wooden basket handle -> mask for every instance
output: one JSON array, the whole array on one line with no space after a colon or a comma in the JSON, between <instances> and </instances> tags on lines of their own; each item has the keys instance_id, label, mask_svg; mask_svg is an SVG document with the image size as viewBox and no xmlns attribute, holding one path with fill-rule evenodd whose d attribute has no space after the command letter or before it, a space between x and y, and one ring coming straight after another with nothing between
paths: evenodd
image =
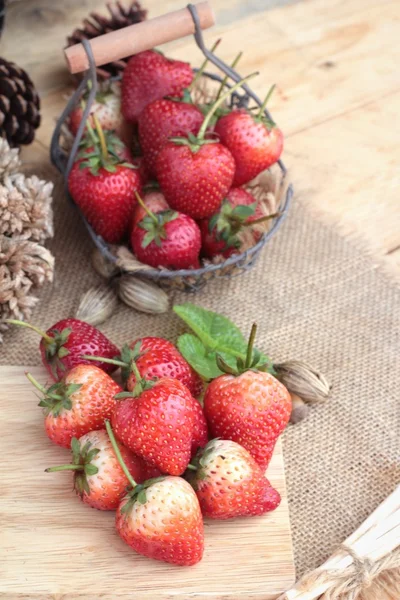
<instances>
[{"instance_id":1,"label":"wooden basket handle","mask_svg":"<svg viewBox=\"0 0 400 600\"><path fill-rule=\"evenodd\" d=\"M122 29L114 31L92 39L90 43L95 63L98 66L124 58L194 33L195 27L192 17L187 7L153 19L128 26ZM68 68L72 74L84 71L89 68L89 62L83 45L79 43L64 50ZM209 2L205 1L195 5L197 12L201 29L206 29L212 26L215 22L213 11Z\"/></svg>"}]
</instances>

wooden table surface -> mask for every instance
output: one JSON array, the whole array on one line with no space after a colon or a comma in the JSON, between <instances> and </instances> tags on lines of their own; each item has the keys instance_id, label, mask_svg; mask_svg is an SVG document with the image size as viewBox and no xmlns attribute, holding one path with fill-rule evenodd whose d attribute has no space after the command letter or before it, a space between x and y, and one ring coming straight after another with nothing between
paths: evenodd
<instances>
[{"instance_id":1,"label":"wooden table surface","mask_svg":"<svg viewBox=\"0 0 400 600\"><path fill-rule=\"evenodd\" d=\"M340 225L343 231L362 236L380 256L400 272L400 121L398 114L400 103L400 3L396 0L302 0L266 10L273 0L212 0L218 24L204 35L209 45L222 35L223 41L218 50L223 59L232 60L240 48L245 52L240 69L243 74L259 69L261 75L254 80L254 87L262 96L273 82L278 85L270 106L275 119L286 135L285 160L291 169L297 194ZM42 98L43 122L34 144L24 150L25 159L43 164L48 164L48 146L55 119L64 105L70 82L61 50L67 35L92 9L103 10L103 0L19 0L11 3L8 9L6 27L2 40L2 55L27 69L38 88ZM163 47L171 55L199 64L201 56L191 37ZM151 17L184 6L184 0L144 0Z\"/></svg>"}]
</instances>

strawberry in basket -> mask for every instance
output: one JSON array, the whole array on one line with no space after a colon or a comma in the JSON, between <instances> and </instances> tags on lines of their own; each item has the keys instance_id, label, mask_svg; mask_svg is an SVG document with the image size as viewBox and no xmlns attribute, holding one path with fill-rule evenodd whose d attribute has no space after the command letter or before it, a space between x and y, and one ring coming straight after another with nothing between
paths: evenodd
<instances>
[{"instance_id":1,"label":"strawberry in basket","mask_svg":"<svg viewBox=\"0 0 400 600\"><path fill-rule=\"evenodd\" d=\"M118 243L125 237L129 230L136 201L134 193L141 190L141 179L137 168L119 157L114 146L107 146L106 139L95 114L94 116L99 142L94 139L93 147L81 151L71 170L68 179L68 186L72 197L96 233L109 243Z\"/></svg>"}]
</instances>

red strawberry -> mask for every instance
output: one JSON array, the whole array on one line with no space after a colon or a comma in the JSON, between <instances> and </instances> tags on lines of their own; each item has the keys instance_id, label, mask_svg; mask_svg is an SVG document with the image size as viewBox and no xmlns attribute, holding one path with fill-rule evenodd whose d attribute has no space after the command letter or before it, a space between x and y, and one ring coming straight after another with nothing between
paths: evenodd
<instances>
[{"instance_id":1,"label":"red strawberry","mask_svg":"<svg viewBox=\"0 0 400 600\"><path fill-rule=\"evenodd\" d=\"M188 133L197 134L203 121L203 114L194 104L165 99L161 99L151 103L143 110L138 119L140 143L148 169L154 175L156 171L156 159L160 151L168 142L170 137L183 136L187 136Z\"/></svg>"},{"instance_id":2,"label":"red strawberry","mask_svg":"<svg viewBox=\"0 0 400 600\"><path fill-rule=\"evenodd\" d=\"M127 125L124 120L121 110L121 92L119 84L113 83L97 93L94 101L91 106L89 116L89 124L94 127L93 115L96 114L103 130L112 131L117 131L115 132L126 140L126 133ZM83 113L83 105L78 105L71 113L69 119L68 126L72 134L75 136L82 119ZM84 104L86 103L88 96L88 92L84 98Z\"/></svg>"},{"instance_id":3,"label":"red strawberry","mask_svg":"<svg viewBox=\"0 0 400 600\"><path fill-rule=\"evenodd\" d=\"M119 349L101 332L95 327L83 321L71 317L57 322L45 332L36 327L21 321L11 320L7 322L32 329L38 333L42 338L39 346L43 363L52 378L57 381L64 377L65 373L78 365L83 364L95 365L108 373L115 371L117 366L99 360L95 362L83 359L81 355L98 355L108 359L119 355Z\"/></svg>"},{"instance_id":4,"label":"red strawberry","mask_svg":"<svg viewBox=\"0 0 400 600\"><path fill-rule=\"evenodd\" d=\"M100 126L97 124L100 144L94 144L93 151L88 153L87 149L83 150L74 164L68 178L68 187L73 198L90 224L98 235L102 236L105 241L111 243L119 243L129 231L136 201L134 193L141 190L141 182L138 170L134 168L132 164L124 162L120 159L113 148L107 147L106 140Z\"/></svg>"},{"instance_id":5,"label":"red strawberry","mask_svg":"<svg viewBox=\"0 0 400 600\"><path fill-rule=\"evenodd\" d=\"M210 216L218 209L232 184L234 173L234 161L230 151L220 144L214 143L200 146L190 142L186 145L179 145L175 142L169 142L159 153L156 162L157 178L168 202L173 209L184 212L195 220Z\"/></svg>"},{"instance_id":6,"label":"red strawberry","mask_svg":"<svg viewBox=\"0 0 400 600\"><path fill-rule=\"evenodd\" d=\"M193 405L195 416L194 427L192 441L192 445L191 450L192 456L196 453L199 448L204 448L207 443L209 438L208 433L208 427L206 419L204 414L203 409L199 401L193 398Z\"/></svg>"},{"instance_id":7,"label":"red strawberry","mask_svg":"<svg viewBox=\"0 0 400 600\"><path fill-rule=\"evenodd\" d=\"M196 471L187 471L187 479L195 489L203 515L213 519L229 519L242 516L258 516L275 509L280 504L280 496L265 477L263 472L250 453L234 441L214 439L208 443L206 447L198 453L192 464L197 467Z\"/></svg>"},{"instance_id":8,"label":"red strawberry","mask_svg":"<svg viewBox=\"0 0 400 600\"><path fill-rule=\"evenodd\" d=\"M128 147L115 132L104 130L103 132L105 144L109 153L123 162L137 165L130 150ZM100 146L101 141L97 132L98 131L93 130L84 134L79 145L80 151L80 157L84 159L88 155L96 154Z\"/></svg>"},{"instance_id":9,"label":"red strawberry","mask_svg":"<svg viewBox=\"0 0 400 600\"><path fill-rule=\"evenodd\" d=\"M197 136L190 133L185 137L173 138L159 153L156 160L156 174L167 201L172 208L185 213L195 219L207 218L217 211L230 188L234 177L235 163L231 154L227 148L215 140L206 138L207 129L215 112L231 93L237 89L244 81L236 83L226 94L219 97L206 114Z\"/></svg>"},{"instance_id":10,"label":"red strawberry","mask_svg":"<svg viewBox=\"0 0 400 600\"><path fill-rule=\"evenodd\" d=\"M139 200L147 214L133 229L131 236L131 246L138 260L153 267L162 267L175 270L199 267L199 256L201 245L201 234L198 225L192 218L185 214L176 212L168 209L158 213L154 213Z\"/></svg>"},{"instance_id":11,"label":"red strawberry","mask_svg":"<svg viewBox=\"0 0 400 600\"><path fill-rule=\"evenodd\" d=\"M69 448L73 437L80 437L89 432L103 427L105 419L109 417L117 402L114 397L117 393L121 392L120 386L108 375L104 371L93 365L81 364L70 370L61 381L50 386L47 390L35 381L33 377L28 374L29 379L45 396L38 405L45 409L45 427L48 437L56 444Z\"/></svg>"},{"instance_id":12,"label":"red strawberry","mask_svg":"<svg viewBox=\"0 0 400 600\"><path fill-rule=\"evenodd\" d=\"M105 428L84 434L79 440L74 437L71 442L72 456L72 464L48 468L45 472L55 472L73 469L74 477L74 489L83 502L99 510L116 510L128 487L129 482L118 461ZM155 476L153 468L152 472L145 462L119 443L119 450L130 473L137 483L141 483L151 476Z\"/></svg>"},{"instance_id":13,"label":"red strawberry","mask_svg":"<svg viewBox=\"0 0 400 600\"><path fill-rule=\"evenodd\" d=\"M183 478L167 476L150 480L141 486L136 486L130 494L122 500L116 514L116 528L122 539L138 553L147 557L182 566L189 566L198 563L202 558L204 547L204 534L202 517L198 500L191 486Z\"/></svg>"},{"instance_id":14,"label":"red strawberry","mask_svg":"<svg viewBox=\"0 0 400 600\"><path fill-rule=\"evenodd\" d=\"M149 191L144 194L143 199L143 204L153 213L157 213L168 209L169 207L162 192L160 191ZM144 207L139 204L137 204L134 210L132 229L133 228L148 215Z\"/></svg>"},{"instance_id":15,"label":"red strawberry","mask_svg":"<svg viewBox=\"0 0 400 600\"><path fill-rule=\"evenodd\" d=\"M236 170L233 185L240 186L252 180L260 173L278 161L283 149L283 135L280 129L265 119L262 113L256 116L243 109L233 111L219 119L215 127L215 133L219 136L220 142L229 149L235 161Z\"/></svg>"},{"instance_id":16,"label":"red strawberry","mask_svg":"<svg viewBox=\"0 0 400 600\"><path fill-rule=\"evenodd\" d=\"M237 375L233 374L234 370L226 364L226 371L231 374L224 374L211 381L206 391L204 402L204 412L210 428L211 436L235 441L249 451L261 468L265 470L271 458L276 441L288 423L291 412L292 404L290 394L283 384L270 374L261 370L264 366L257 367L260 356L258 352L252 350L256 327L253 325L248 348L246 362L238 360ZM219 360L220 368L225 368L224 362Z\"/></svg>"},{"instance_id":17,"label":"red strawberry","mask_svg":"<svg viewBox=\"0 0 400 600\"><path fill-rule=\"evenodd\" d=\"M211 258L220 253L227 258L234 253L240 250L241 242L241 232L245 230L249 231L251 227L248 227L253 221L264 218L264 214L260 204L253 195L241 188L232 188L223 202L218 212L213 215L208 219L204 219L200 224L202 236L202 251L207 257ZM261 238L261 231L250 231L255 244Z\"/></svg>"},{"instance_id":18,"label":"red strawberry","mask_svg":"<svg viewBox=\"0 0 400 600\"><path fill-rule=\"evenodd\" d=\"M133 367L136 372L137 381L134 391L126 394L131 396L118 401L113 411L111 419L113 428L116 435L122 442L126 446L149 463L161 471L173 475L180 475L185 470L190 459L195 419L195 410L193 406L193 399L188 389L182 383L175 379L165 377L153 382L141 378L134 362Z\"/></svg>"},{"instance_id":19,"label":"red strawberry","mask_svg":"<svg viewBox=\"0 0 400 600\"><path fill-rule=\"evenodd\" d=\"M131 57L124 71L122 82L122 113L128 122L136 122L140 114L148 104L165 96L181 96L182 92L191 82L193 78L193 73L189 64L184 62L169 59L154 50L150 50L135 55Z\"/></svg>"}]
</instances>

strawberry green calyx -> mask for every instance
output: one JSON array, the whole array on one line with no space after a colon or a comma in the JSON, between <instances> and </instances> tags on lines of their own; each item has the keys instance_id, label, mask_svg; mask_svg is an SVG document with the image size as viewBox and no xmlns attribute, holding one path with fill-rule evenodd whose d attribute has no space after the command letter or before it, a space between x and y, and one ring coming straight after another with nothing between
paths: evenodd
<instances>
[{"instance_id":1,"label":"strawberry green calyx","mask_svg":"<svg viewBox=\"0 0 400 600\"><path fill-rule=\"evenodd\" d=\"M190 134L186 137L174 137L169 139L177 145L185 145L189 147L193 153L196 153L203 144L218 143L218 139L213 139L205 138L206 131L210 124L214 114L227 98L237 89L250 79L259 74L256 72L249 75L234 85L224 94L219 97L210 107L204 119L197 136Z\"/></svg>"},{"instance_id":2,"label":"strawberry green calyx","mask_svg":"<svg viewBox=\"0 0 400 600\"><path fill-rule=\"evenodd\" d=\"M78 439L74 437L71 441L71 447L73 460L71 464L65 464L45 469L45 472L55 472L71 470L75 472L74 479L74 489L81 498L85 492L88 496L90 493L90 486L87 478L98 473L98 468L91 462L98 454L100 450L96 448L92 448L91 442L89 440L82 449Z\"/></svg>"},{"instance_id":3,"label":"strawberry green calyx","mask_svg":"<svg viewBox=\"0 0 400 600\"><path fill-rule=\"evenodd\" d=\"M257 330L257 324L253 322L248 342L246 356L244 360L242 358L238 357L236 367L227 364L220 355L217 355L217 364L220 370L224 373L236 376L240 375L245 372L250 370L254 371L271 372L271 365L267 363L263 364L259 364L261 356L261 352L254 347L254 343Z\"/></svg>"},{"instance_id":4,"label":"strawberry green calyx","mask_svg":"<svg viewBox=\"0 0 400 600\"><path fill-rule=\"evenodd\" d=\"M56 417L64 410L72 410L72 404L71 395L78 391L81 387L82 384L67 384L61 381L52 385L47 389L38 382L30 373L26 373L28 380L44 395L43 399L39 402L39 406L45 409L46 414L51 414Z\"/></svg>"},{"instance_id":5,"label":"strawberry green calyx","mask_svg":"<svg viewBox=\"0 0 400 600\"><path fill-rule=\"evenodd\" d=\"M141 504L145 504L147 500L146 493L147 488L157 481L162 481L165 477L163 476L150 479L141 484L136 483L128 469L123 459L110 424L109 420L105 420L105 427L119 464L125 475L132 489L127 494L126 498L128 499L121 511L123 514L129 512L135 502L139 502Z\"/></svg>"},{"instance_id":6,"label":"strawberry green calyx","mask_svg":"<svg viewBox=\"0 0 400 600\"><path fill-rule=\"evenodd\" d=\"M240 248L240 240L237 236L243 226L247 225L247 221L250 217L254 215L257 207L257 201L250 205L239 205L234 208L226 198L222 203L220 211L212 216L209 223L209 229L210 233L215 230L217 239L225 242L227 248L233 247ZM252 220L248 225L255 224Z\"/></svg>"},{"instance_id":7,"label":"strawberry green calyx","mask_svg":"<svg viewBox=\"0 0 400 600\"><path fill-rule=\"evenodd\" d=\"M145 248L154 241L157 246L161 248L162 240L167 239L167 233L165 227L166 224L174 220L178 217L178 213L172 210L168 209L155 214L146 206L136 190L135 194L139 204L144 209L147 214L139 223L139 227L147 232L142 243L142 247Z\"/></svg>"}]
</instances>

